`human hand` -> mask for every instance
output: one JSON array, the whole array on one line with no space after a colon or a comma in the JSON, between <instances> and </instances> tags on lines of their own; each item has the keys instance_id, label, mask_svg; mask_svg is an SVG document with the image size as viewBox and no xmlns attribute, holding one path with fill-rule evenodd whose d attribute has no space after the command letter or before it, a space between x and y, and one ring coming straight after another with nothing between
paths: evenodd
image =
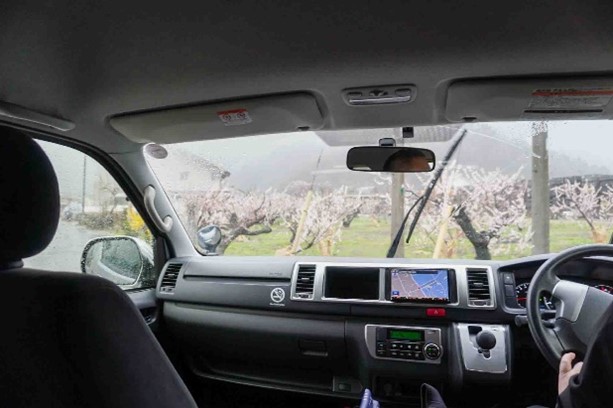
<instances>
[{"instance_id":1,"label":"human hand","mask_svg":"<svg viewBox=\"0 0 613 408\"><path fill-rule=\"evenodd\" d=\"M580 373L583 363L584 362L578 362L573 368L572 363L576 356L575 353L570 352L563 355L561 359L559 368L558 385L558 395L565 391L569 384L569 381L571 377Z\"/></svg>"}]
</instances>

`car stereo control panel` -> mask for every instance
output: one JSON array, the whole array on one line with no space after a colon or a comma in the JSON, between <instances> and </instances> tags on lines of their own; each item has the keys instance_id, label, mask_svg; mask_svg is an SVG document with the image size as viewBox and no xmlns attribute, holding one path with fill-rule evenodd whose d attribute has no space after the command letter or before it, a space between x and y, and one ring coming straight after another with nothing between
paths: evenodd
<instances>
[{"instance_id":1,"label":"car stereo control panel","mask_svg":"<svg viewBox=\"0 0 613 408\"><path fill-rule=\"evenodd\" d=\"M405 326L365 325L365 338L370 355L375 358L420 363L440 364L443 354L443 350L441 334L441 330L436 328Z\"/></svg>"}]
</instances>

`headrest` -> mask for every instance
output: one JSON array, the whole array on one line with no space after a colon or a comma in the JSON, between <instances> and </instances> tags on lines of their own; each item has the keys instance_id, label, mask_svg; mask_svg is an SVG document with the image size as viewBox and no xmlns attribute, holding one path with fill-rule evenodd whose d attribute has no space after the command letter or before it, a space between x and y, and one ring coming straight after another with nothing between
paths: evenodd
<instances>
[{"instance_id":1,"label":"headrest","mask_svg":"<svg viewBox=\"0 0 613 408\"><path fill-rule=\"evenodd\" d=\"M36 255L47 247L56 232L59 219L59 209L60 205L58 183L54 170L47 156L35 141L23 132L7 127L0 127L0 269L20 265L22 259Z\"/></svg>"}]
</instances>

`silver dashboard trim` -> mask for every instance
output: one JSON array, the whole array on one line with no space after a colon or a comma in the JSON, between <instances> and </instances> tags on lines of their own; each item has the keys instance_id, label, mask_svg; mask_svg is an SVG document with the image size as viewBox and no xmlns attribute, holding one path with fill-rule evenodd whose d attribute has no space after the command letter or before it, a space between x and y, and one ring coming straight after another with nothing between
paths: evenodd
<instances>
[{"instance_id":1,"label":"silver dashboard trim","mask_svg":"<svg viewBox=\"0 0 613 408\"><path fill-rule=\"evenodd\" d=\"M473 265L462 263L455 264L398 262L394 263L358 262L354 263L348 262L313 262L301 261L295 263L292 274L290 299L294 301L319 302L364 304L379 305L393 305L397 307L451 307L486 310L492 310L497 307L496 290L497 283L490 265ZM388 268L445 269L451 269L455 270L456 290L456 302L450 303L393 302L386 299L385 286L386 272ZM342 299L325 297L324 289L326 266L357 267L379 268L379 298L370 300L360 299ZM468 304L468 285L466 269L483 269L487 271L490 288L491 305L478 306ZM312 299L305 299L296 296L295 290L299 265L315 265L316 267Z\"/></svg>"},{"instance_id":2,"label":"silver dashboard trim","mask_svg":"<svg viewBox=\"0 0 613 408\"><path fill-rule=\"evenodd\" d=\"M469 308L482 309L495 309L497 304L496 301L496 286L498 283L495 277L491 267L487 266L466 266L464 270L464 274L461 276L464 280L463 284L466 289L463 293L466 297L465 300L466 304ZM491 304L479 305L471 304L469 300L468 291L468 281L467 270L470 269L485 269L487 273L489 289Z\"/></svg>"},{"instance_id":3,"label":"silver dashboard trim","mask_svg":"<svg viewBox=\"0 0 613 408\"><path fill-rule=\"evenodd\" d=\"M465 370L470 371L495 374L503 374L508 371L507 352L508 345L506 339L506 333L509 327L505 325L496 325L475 323L475 324L458 323L453 325L457 333L460 341L461 356ZM469 326L478 326L483 330L487 330L493 333L496 339L496 346L490 350L490 357L485 357L479 350L470 337L469 330Z\"/></svg>"}]
</instances>

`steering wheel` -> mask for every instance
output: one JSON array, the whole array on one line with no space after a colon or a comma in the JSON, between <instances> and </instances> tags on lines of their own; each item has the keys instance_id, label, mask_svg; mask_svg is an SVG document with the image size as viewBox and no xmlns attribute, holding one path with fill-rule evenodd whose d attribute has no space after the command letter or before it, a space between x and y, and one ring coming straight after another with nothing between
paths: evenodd
<instances>
[{"instance_id":1,"label":"steering wheel","mask_svg":"<svg viewBox=\"0 0 613 408\"><path fill-rule=\"evenodd\" d=\"M613 257L613 245L586 245L569 249L554 256L544 263L538 270L532 279L529 287L526 306L529 329L539 349L548 362L557 370L562 355L567 352L574 352L582 359L585 355L592 336L594 335L600 319L613 301L613 296L590 286L562 279L557 275L557 271L561 265L573 260L594 256L606 256ZM547 321L542 320L539 302L539 298L544 291L552 294L552 300L556 308L555 318Z\"/></svg>"}]
</instances>

